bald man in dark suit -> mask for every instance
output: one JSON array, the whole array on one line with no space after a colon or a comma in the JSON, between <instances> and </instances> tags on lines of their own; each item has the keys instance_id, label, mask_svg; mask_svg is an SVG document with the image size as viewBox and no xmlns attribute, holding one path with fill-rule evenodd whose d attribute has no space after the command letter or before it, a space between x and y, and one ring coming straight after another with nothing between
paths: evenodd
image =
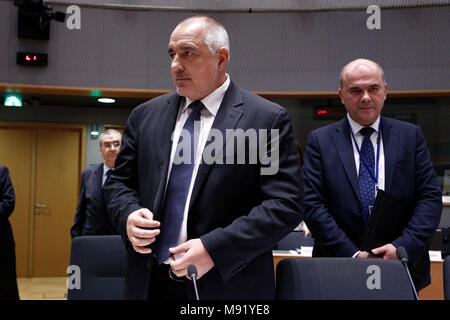
<instances>
[{"instance_id":1,"label":"bald man in dark suit","mask_svg":"<svg viewBox=\"0 0 450 320\"><path fill-rule=\"evenodd\" d=\"M428 251L431 238L439 223L442 209L442 194L421 129L416 125L382 116L381 114L388 88L382 68L376 62L366 59L358 59L349 63L342 69L339 95L348 112L345 118L333 124L312 131L309 136L304 167L306 222L315 240L312 256L397 259L396 248L404 247L408 253L412 278L418 291L430 283L430 263ZM370 217L376 194L380 188L389 194L405 208L404 213L393 211L391 215L402 215L397 219L405 222L400 226L401 234L395 235L392 241L368 252L361 249L363 234Z\"/></svg>"},{"instance_id":2,"label":"bald man in dark suit","mask_svg":"<svg viewBox=\"0 0 450 320\"><path fill-rule=\"evenodd\" d=\"M115 171L106 187L111 197L108 206L114 224L122 235L129 253L125 296L131 299L196 299L187 277L187 267L192 263L198 268L197 282L200 299L274 299L275 289L272 249L278 241L297 226L303 217L303 207L301 175L290 119L285 109L278 105L237 87L225 71L229 56L228 37L224 27L209 17L193 17L182 22L174 29L169 42L169 54L171 61L172 79L177 91L151 100L134 109L129 118L124 134L123 145L118 157ZM258 140L233 153L237 149L228 148L234 139L230 131L255 133ZM260 158L251 163L252 153L260 145L270 147L270 162ZM205 160L211 145L216 145L214 162ZM257 135L261 133L274 133L270 142ZM187 141L191 148L178 152L178 148ZM179 158L189 152L188 162ZM236 158L247 160L240 163L229 161Z\"/></svg>"}]
</instances>

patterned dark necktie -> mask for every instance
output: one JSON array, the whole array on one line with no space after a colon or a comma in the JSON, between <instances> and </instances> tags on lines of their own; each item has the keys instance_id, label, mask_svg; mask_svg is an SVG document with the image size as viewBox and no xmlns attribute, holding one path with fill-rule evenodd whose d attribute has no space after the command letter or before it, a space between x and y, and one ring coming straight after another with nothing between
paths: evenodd
<instances>
[{"instance_id":1,"label":"patterned dark necktie","mask_svg":"<svg viewBox=\"0 0 450 320\"><path fill-rule=\"evenodd\" d=\"M360 159L359 178L359 183L362 202L363 208L363 216L364 222L368 222L370 217L370 213L369 209L373 206L375 198L375 182L371 176L365 165L362 159ZM370 137L374 131L374 129L370 127L365 127L360 130L360 132L364 137L361 147L361 154L370 170L374 173L375 162L374 155L374 149Z\"/></svg>"},{"instance_id":2,"label":"patterned dark necktie","mask_svg":"<svg viewBox=\"0 0 450 320\"><path fill-rule=\"evenodd\" d=\"M156 238L153 252L157 259L158 264L162 263L170 257L170 253L168 249L177 245L190 185L194 166L195 152L198 139L198 132L194 132L194 121L200 121L200 113L204 106L201 101L195 101L191 104L192 110L184 125L182 133L179 138L165 195L164 205L161 220L160 234ZM184 139L190 139L190 144L182 141ZM190 151L190 155L182 155L185 151ZM190 150L185 150L187 145L190 145Z\"/></svg>"}]
</instances>

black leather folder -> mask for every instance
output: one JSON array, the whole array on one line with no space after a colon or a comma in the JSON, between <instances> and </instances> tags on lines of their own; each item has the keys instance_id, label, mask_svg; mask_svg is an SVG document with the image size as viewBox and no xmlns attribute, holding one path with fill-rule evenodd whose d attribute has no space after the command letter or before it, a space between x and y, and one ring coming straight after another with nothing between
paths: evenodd
<instances>
[{"instance_id":1,"label":"black leather folder","mask_svg":"<svg viewBox=\"0 0 450 320\"><path fill-rule=\"evenodd\" d=\"M382 246L391 242L401 235L409 220L410 214L408 206L402 203L384 191L380 189L377 194L369 221L364 232L361 247L361 251L371 252L372 249Z\"/></svg>"}]
</instances>

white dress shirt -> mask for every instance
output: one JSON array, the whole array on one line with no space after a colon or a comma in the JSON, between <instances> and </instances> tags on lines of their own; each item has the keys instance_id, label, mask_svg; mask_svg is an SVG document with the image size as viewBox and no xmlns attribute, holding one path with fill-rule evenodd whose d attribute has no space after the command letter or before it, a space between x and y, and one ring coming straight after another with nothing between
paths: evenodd
<instances>
[{"instance_id":1,"label":"white dress shirt","mask_svg":"<svg viewBox=\"0 0 450 320\"><path fill-rule=\"evenodd\" d=\"M379 148L380 146L378 169L378 188L384 191L385 187L385 161L384 157L383 136L381 131ZM359 131L364 127L359 124L350 118L352 117L347 114L348 119L356 141L358 145L359 150L361 150L361 147L364 137ZM376 121L370 126L375 130L372 134L370 138L374 149L375 161L375 168L377 164L377 141L380 118L379 116ZM353 139L354 138L350 137L352 143L357 174L359 177L359 171L361 163L359 154ZM376 175L376 170L373 174Z\"/></svg>"},{"instance_id":2,"label":"white dress shirt","mask_svg":"<svg viewBox=\"0 0 450 320\"><path fill-rule=\"evenodd\" d=\"M188 210L191 196L196 176L202 156L209 134L211 128L226 91L228 89L230 82L230 77L226 74L227 78L225 82L218 88L210 94L201 100L205 107L201 112L200 119L200 130L195 157L194 167L189 189L184 211L178 243L179 244L187 241L187 226ZM189 106L193 101L187 97L182 100L178 113L175 127L172 138L172 146L168 173L166 183L166 188L169 179L174 158L180 135L186 121L189 115L192 110ZM183 256L181 254L177 254L175 258ZM168 263L168 259L165 263Z\"/></svg>"},{"instance_id":3,"label":"white dress shirt","mask_svg":"<svg viewBox=\"0 0 450 320\"><path fill-rule=\"evenodd\" d=\"M109 168L106 164L107 163L103 163L103 169L102 184L102 188L107 178L107 171L112 170L113 170L113 168Z\"/></svg>"}]
</instances>

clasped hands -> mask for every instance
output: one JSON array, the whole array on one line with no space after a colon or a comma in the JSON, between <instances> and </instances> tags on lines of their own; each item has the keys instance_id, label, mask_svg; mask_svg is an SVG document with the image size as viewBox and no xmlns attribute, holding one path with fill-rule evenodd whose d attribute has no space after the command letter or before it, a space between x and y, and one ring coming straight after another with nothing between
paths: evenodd
<instances>
[{"instance_id":1,"label":"clasped hands","mask_svg":"<svg viewBox=\"0 0 450 320\"><path fill-rule=\"evenodd\" d=\"M199 238L192 239L177 246L169 249L170 253L174 254L185 253L181 258L176 259L172 256L170 259L170 265L173 272L177 277L187 276L187 268L190 264L194 264L197 269L197 279L199 279L213 267L214 263L205 248L201 240ZM144 207L131 213L127 218L126 229L128 238L136 252L143 254L150 254L152 250L146 247L155 241L160 232L160 222L153 219L153 213Z\"/></svg>"}]
</instances>

